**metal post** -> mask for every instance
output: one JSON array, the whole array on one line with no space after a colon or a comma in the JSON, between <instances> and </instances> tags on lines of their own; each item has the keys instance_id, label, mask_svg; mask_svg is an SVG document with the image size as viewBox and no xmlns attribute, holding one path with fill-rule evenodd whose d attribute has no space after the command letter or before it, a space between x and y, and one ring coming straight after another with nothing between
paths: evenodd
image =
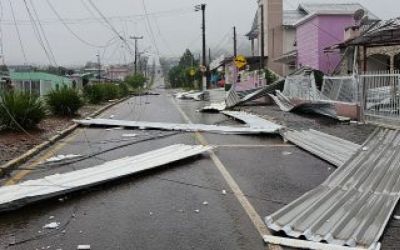
<instances>
[{"instance_id":1,"label":"metal post","mask_svg":"<svg viewBox=\"0 0 400 250\"><path fill-rule=\"evenodd\" d=\"M237 40L236 27L233 27L234 37L233 36L234 42L234 57L238 56L237 55Z\"/></svg>"},{"instance_id":2,"label":"metal post","mask_svg":"<svg viewBox=\"0 0 400 250\"><path fill-rule=\"evenodd\" d=\"M98 53L96 54L98 61L98 78L100 84L101 78L101 67L100 54Z\"/></svg>"},{"instance_id":3,"label":"metal post","mask_svg":"<svg viewBox=\"0 0 400 250\"><path fill-rule=\"evenodd\" d=\"M138 50L138 40L144 39L143 38L143 36L139 37L135 36L132 36L129 38L135 40L135 51L134 66L134 73L137 74L137 66Z\"/></svg>"},{"instance_id":4,"label":"metal post","mask_svg":"<svg viewBox=\"0 0 400 250\"><path fill-rule=\"evenodd\" d=\"M203 65L205 66L206 70L203 74L203 83L201 86L201 90L204 90L204 86L206 89L206 85L207 79L204 79L205 78L207 78L207 70L206 53L206 23L205 16L206 4L201 4L202 16L202 38L203 56Z\"/></svg>"},{"instance_id":5,"label":"metal post","mask_svg":"<svg viewBox=\"0 0 400 250\"><path fill-rule=\"evenodd\" d=\"M265 65L264 66L265 48L265 37L264 20L264 6L262 3L260 6L261 25L260 30L261 28L261 46L260 51L261 49L260 58L260 70L264 69Z\"/></svg>"}]
</instances>

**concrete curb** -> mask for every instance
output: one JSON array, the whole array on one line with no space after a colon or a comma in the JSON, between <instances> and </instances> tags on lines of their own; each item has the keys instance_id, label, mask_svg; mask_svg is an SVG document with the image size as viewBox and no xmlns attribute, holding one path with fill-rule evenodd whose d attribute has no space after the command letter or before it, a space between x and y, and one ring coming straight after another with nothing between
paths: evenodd
<instances>
[{"instance_id":1,"label":"concrete curb","mask_svg":"<svg viewBox=\"0 0 400 250\"><path fill-rule=\"evenodd\" d=\"M16 158L15 158L0 166L0 177L3 177L7 172L12 170L18 165L22 164L26 162L36 155L65 137L74 131L78 128L79 124L73 124L66 129L55 135L46 141L38 145ZM132 97L128 97L120 100L111 104L106 105L88 116L89 117L94 117L109 109L114 106L119 104L127 100Z\"/></svg>"}]
</instances>

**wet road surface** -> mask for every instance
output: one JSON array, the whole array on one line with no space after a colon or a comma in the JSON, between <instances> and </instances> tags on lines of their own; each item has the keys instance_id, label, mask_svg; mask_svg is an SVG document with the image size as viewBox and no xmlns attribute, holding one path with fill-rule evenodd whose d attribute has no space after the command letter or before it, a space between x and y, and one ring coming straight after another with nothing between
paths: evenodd
<instances>
[{"instance_id":1,"label":"wet road surface","mask_svg":"<svg viewBox=\"0 0 400 250\"><path fill-rule=\"evenodd\" d=\"M98 187L21 208L16 211L0 215L0 249L76 249L77 245L90 244L92 249L268 249L253 221L232 190L209 154L204 155L173 164L168 167L112 182ZM260 218L270 214L323 182L335 170L332 166L293 146L283 143L279 136L242 136L201 134L210 145L219 145L214 154L222 163ZM62 173L93 166L118 158L136 155L176 143L198 144L198 137L193 133L186 133L159 131L120 130L100 128L81 128L16 171L5 182L33 179L56 173ZM220 114L204 114L196 112L205 103L183 100L174 100L168 91L158 90L163 95L155 96L135 97L110 109L99 117L130 120L157 121L183 123L187 120L178 110L179 108L193 123L218 124L239 124ZM94 157L66 165L38 166L31 164L57 154L97 155ZM60 228L53 230L43 229L44 225L54 221L60 223ZM121 136L132 133L137 135L131 138ZM36 167L32 172L23 169Z\"/></svg>"}]
</instances>

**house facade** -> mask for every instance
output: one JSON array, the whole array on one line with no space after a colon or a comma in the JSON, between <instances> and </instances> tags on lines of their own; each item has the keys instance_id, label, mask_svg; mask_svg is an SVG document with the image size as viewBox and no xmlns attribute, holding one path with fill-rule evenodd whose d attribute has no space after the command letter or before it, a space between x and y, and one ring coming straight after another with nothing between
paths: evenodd
<instances>
[{"instance_id":1,"label":"house facade","mask_svg":"<svg viewBox=\"0 0 400 250\"><path fill-rule=\"evenodd\" d=\"M283 10L282 0L258 0L259 5L264 7L264 36L265 45L264 50L267 57L267 67L276 73L284 76L301 67L308 66L321 71L329 75L338 66L341 57L340 53L334 54L324 54L324 48L344 40L344 28L354 25L354 13L358 10L363 9L369 16L371 20L378 20L378 18L361 5L357 3L302 3L294 10ZM259 55L261 50L260 45L261 34L260 29L261 26L260 7L257 16L257 24L253 24L252 29L248 34L249 39L259 47L258 53Z\"/></svg>"},{"instance_id":2,"label":"house facade","mask_svg":"<svg viewBox=\"0 0 400 250\"><path fill-rule=\"evenodd\" d=\"M65 77L60 76L46 73L42 72L10 72L10 77L13 88L18 91L28 92L28 93L40 96L44 96L48 94L51 90L57 88L57 86L61 86L65 85L69 87L74 87L73 81Z\"/></svg>"}]
</instances>

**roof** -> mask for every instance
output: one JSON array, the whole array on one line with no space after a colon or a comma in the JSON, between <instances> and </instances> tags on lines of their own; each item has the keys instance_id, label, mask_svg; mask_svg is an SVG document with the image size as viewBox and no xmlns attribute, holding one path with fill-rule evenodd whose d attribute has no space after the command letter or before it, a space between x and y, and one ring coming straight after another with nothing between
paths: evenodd
<instances>
[{"instance_id":1,"label":"roof","mask_svg":"<svg viewBox=\"0 0 400 250\"><path fill-rule=\"evenodd\" d=\"M308 14L304 17L296 22L295 26L299 25L305 22L311 18L318 15L353 15L358 9L363 9L368 16L370 20L380 20L379 18L366 8L362 5L358 3L301 3L298 8L298 11Z\"/></svg>"},{"instance_id":2,"label":"roof","mask_svg":"<svg viewBox=\"0 0 400 250\"><path fill-rule=\"evenodd\" d=\"M360 36L347 43L349 45L383 45L381 46L390 45L400 45L400 17L388 20L381 21L372 26L368 29Z\"/></svg>"},{"instance_id":3,"label":"roof","mask_svg":"<svg viewBox=\"0 0 400 250\"><path fill-rule=\"evenodd\" d=\"M251 29L251 30L245 35L251 40L257 37L258 35L259 30L258 27L258 10L255 15Z\"/></svg>"},{"instance_id":4,"label":"roof","mask_svg":"<svg viewBox=\"0 0 400 250\"><path fill-rule=\"evenodd\" d=\"M10 72L10 76L11 80L16 81L32 80L36 80L51 81L52 83L59 84L71 84L72 82L71 80L65 77L51 74L43 72Z\"/></svg>"},{"instance_id":5,"label":"roof","mask_svg":"<svg viewBox=\"0 0 400 250\"><path fill-rule=\"evenodd\" d=\"M283 25L286 26L294 26L300 19L304 18L305 14L302 12L298 10L284 10L283 13Z\"/></svg>"}]
</instances>

